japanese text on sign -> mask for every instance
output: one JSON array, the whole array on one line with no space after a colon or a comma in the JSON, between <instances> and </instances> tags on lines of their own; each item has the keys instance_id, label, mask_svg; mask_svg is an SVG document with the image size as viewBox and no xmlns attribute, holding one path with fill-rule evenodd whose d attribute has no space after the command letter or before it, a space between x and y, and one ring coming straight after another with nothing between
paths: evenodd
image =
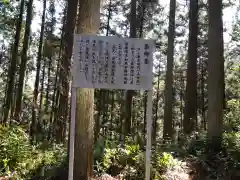
<instances>
[{"instance_id":1,"label":"japanese text on sign","mask_svg":"<svg viewBox=\"0 0 240 180\"><path fill-rule=\"evenodd\" d=\"M119 89L138 90L143 89L148 90L152 89L152 75L153 57L153 53L155 45L153 40L149 40L112 37L88 35L75 35L74 41L73 64L72 72L73 78L72 87L89 88Z\"/></svg>"}]
</instances>

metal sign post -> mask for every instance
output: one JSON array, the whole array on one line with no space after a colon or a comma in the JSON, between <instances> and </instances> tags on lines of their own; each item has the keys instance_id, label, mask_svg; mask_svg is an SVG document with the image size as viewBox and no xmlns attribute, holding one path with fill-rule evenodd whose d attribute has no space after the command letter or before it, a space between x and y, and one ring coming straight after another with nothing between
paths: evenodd
<instances>
[{"instance_id":1,"label":"metal sign post","mask_svg":"<svg viewBox=\"0 0 240 180\"><path fill-rule=\"evenodd\" d=\"M72 88L71 111L70 139L69 164L69 180L73 179L74 148L75 127L76 93L76 88L88 88L111 89L138 90L148 90L147 109L147 134L146 157L146 180L150 180L151 149L152 114L152 79L153 57L153 52L155 48L155 44L153 40L147 40L132 38L122 38L110 36L82 35L75 35L74 42L72 74Z\"/></svg>"},{"instance_id":2,"label":"metal sign post","mask_svg":"<svg viewBox=\"0 0 240 180\"><path fill-rule=\"evenodd\" d=\"M69 171L68 180L73 180L73 176L74 160L74 149L75 133L75 118L76 102L76 88L72 88L71 93L71 117L70 130L70 134L69 138L70 136L69 142L70 140L69 147Z\"/></svg>"},{"instance_id":3,"label":"metal sign post","mask_svg":"<svg viewBox=\"0 0 240 180\"><path fill-rule=\"evenodd\" d=\"M146 163L145 176L146 180L150 180L150 179L151 171L150 173L151 165L151 150L152 142L151 144L152 130L152 90L149 90L147 93L147 137L146 154Z\"/></svg>"}]
</instances>

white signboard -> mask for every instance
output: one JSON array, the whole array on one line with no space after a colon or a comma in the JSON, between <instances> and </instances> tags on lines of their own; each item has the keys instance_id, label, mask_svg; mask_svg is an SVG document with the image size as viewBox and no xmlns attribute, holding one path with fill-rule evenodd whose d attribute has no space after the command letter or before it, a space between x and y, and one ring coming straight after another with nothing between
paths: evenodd
<instances>
[{"instance_id":1,"label":"white signboard","mask_svg":"<svg viewBox=\"0 0 240 180\"><path fill-rule=\"evenodd\" d=\"M147 109L147 137L146 160L146 180L150 180L151 143L152 113L152 77L153 57L153 53L155 46L154 40L133 39L114 37L109 37L90 35L75 35L74 42L72 76L73 79L72 84L72 97L70 135L69 168L69 180L73 179L74 146L75 128L76 93L76 88L91 88L114 89L139 90L143 89L148 90Z\"/></svg>"},{"instance_id":2,"label":"white signboard","mask_svg":"<svg viewBox=\"0 0 240 180\"><path fill-rule=\"evenodd\" d=\"M74 41L73 62L73 78L72 87L87 88L121 89L134 90L141 90L139 89L152 90L152 77L153 55L155 44L156 43L152 40L135 39L125 38L113 37L89 35L75 35Z\"/></svg>"}]
</instances>

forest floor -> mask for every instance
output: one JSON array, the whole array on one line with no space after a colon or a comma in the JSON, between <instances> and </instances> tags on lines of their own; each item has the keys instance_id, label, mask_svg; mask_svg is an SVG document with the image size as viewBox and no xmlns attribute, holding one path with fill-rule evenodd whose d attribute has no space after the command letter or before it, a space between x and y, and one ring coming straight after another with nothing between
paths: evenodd
<instances>
[{"instance_id":1,"label":"forest floor","mask_svg":"<svg viewBox=\"0 0 240 180\"><path fill-rule=\"evenodd\" d=\"M240 170L234 169L228 169L225 165L224 163L212 161L212 162L215 166L214 168L209 166L206 161L201 160L196 158L187 158L183 160L179 160L179 164L165 171L159 180L240 180ZM125 178L119 175L119 176L114 177L107 174L103 174L102 176L95 178L91 179L94 180L125 180ZM66 178L67 174L64 173L63 177L61 174L58 178L53 178L53 180L62 180ZM3 177L0 177L0 180L8 180L12 178L8 176L7 176Z\"/></svg>"},{"instance_id":2,"label":"forest floor","mask_svg":"<svg viewBox=\"0 0 240 180\"><path fill-rule=\"evenodd\" d=\"M179 165L167 170L162 177L162 179L167 180L198 180L193 178L194 177L194 173L191 173L195 171L194 169L193 171L187 162L182 162ZM105 174L100 177L93 179L94 180L122 180L121 176L113 177L107 174Z\"/></svg>"},{"instance_id":3,"label":"forest floor","mask_svg":"<svg viewBox=\"0 0 240 180\"><path fill-rule=\"evenodd\" d=\"M215 168L211 167L201 160L200 159L192 158L188 158L183 161L178 165L166 171L161 178L161 180L240 180L240 170L234 169L228 169L225 165L224 163L211 162L217 167ZM125 178L118 177L120 176L114 177L110 176L110 175L105 174L93 180L121 180Z\"/></svg>"},{"instance_id":4,"label":"forest floor","mask_svg":"<svg viewBox=\"0 0 240 180\"><path fill-rule=\"evenodd\" d=\"M163 176L165 180L240 180L240 170L236 168L231 168L230 170L226 164L226 161L222 160L218 161L214 160L204 160L197 158L189 158L184 160L186 162L182 162L180 166L177 166L172 169L167 170Z\"/></svg>"}]
</instances>

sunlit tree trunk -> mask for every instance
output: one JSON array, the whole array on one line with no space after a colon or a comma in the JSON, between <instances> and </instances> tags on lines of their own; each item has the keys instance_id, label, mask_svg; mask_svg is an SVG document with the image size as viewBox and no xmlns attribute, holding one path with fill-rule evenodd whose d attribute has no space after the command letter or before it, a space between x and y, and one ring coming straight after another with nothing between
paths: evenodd
<instances>
[{"instance_id":1,"label":"sunlit tree trunk","mask_svg":"<svg viewBox=\"0 0 240 180\"><path fill-rule=\"evenodd\" d=\"M92 167L93 155L94 121L93 117L94 111L94 89L78 89L77 92L76 118L76 123L75 144L74 151L75 155L74 164L74 180L84 179L88 179L92 177ZM79 8L77 33L89 34L94 34L98 32L100 23L100 0L79 0Z\"/></svg>"}]
</instances>

